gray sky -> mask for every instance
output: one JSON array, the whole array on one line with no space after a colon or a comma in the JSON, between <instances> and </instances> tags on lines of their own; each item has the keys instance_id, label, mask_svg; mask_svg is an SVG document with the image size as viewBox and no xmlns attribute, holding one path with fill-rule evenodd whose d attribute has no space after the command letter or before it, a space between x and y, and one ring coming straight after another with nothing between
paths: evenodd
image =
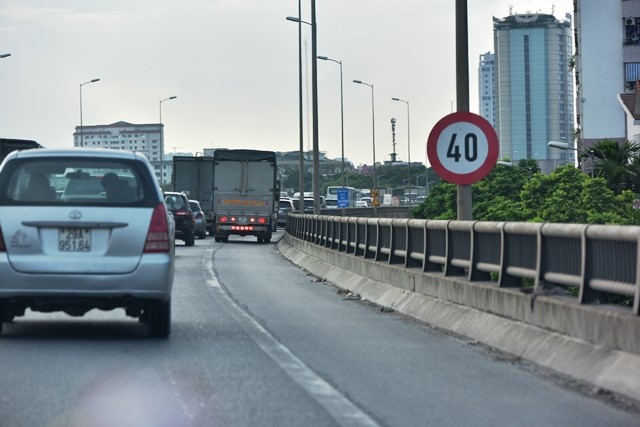
<instances>
[{"instance_id":1,"label":"gray sky","mask_svg":"<svg viewBox=\"0 0 640 427\"><path fill-rule=\"evenodd\" d=\"M34 139L47 147L72 147L74 127L80 124L79 84L98 77L99 82L83 86L83 124L88 125L125 121L133 123L158 123L160 99L177 96L175 100L162 102L162 121L165 126L165 152L201 152L203 148L221 147L298 151L298 26L284 17L297 15L298 2L294 0L2 0L0 7L0 52L13 55L0 61L0 137ZM407 105L390 100L394 96L410 102L411 161L426 161L425 145L430 130L440 118L455 110L455 2L451 0L317 0L318 54L343 61L344 88L345 156L357 165L372 162L372 129L371 88L353 83L354 78L374 85L376 141L376 161L387 160L392 151L391 118L396 117L396 151L402 161L407 159ZM471 110L478 113L477 70L479 55L493 49L492 16L506 17L512 4L514 13L536 12L551 13L561 19L572 10L572 0L468 0ZM318 61L319 119L319 147L331 158L341 157L339 65L334 62ZM305 148L311 147L310 121L305 118ZM303 36L310 57L310 27L303 24ZM310 21L310 0L303 0L303 20ZM309 60L304 66L312 73Z\"/></svg>"}]
</instances>

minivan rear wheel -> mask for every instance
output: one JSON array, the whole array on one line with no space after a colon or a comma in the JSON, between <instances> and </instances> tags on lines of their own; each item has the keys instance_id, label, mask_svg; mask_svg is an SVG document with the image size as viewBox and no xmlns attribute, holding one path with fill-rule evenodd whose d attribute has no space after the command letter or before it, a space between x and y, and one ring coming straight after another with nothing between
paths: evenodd
<instances>
[{"instance_id":1,"label":"minivan rear wheel","mask_svg":"<svg viewBox=\"0 0 640 427\"><path fill-rule=\"evenodd\" d=\"M195 243L195 236L193 232L189 232L186 237L184 241L186 246L193 246Z\"/></svg>"},{"instance_id":2,"label":"minivan rear wheel","mask_svg":"<svg viewBox=\"0 0 640 427\"><path fill-rule=\"evenodd\" d=\"M146 303L146 317L148 333L150 337L157 338L167 338L171 331L171 298L166 301L151 300Z\"/></svg>"}]
</instances>

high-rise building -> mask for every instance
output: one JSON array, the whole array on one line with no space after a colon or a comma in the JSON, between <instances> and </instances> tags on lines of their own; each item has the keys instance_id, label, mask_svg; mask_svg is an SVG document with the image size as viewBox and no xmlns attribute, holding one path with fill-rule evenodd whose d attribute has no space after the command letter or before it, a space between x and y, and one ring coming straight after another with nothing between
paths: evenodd
<instances>
[{"instance_id":1,"label":"high-rise building","mask_svg":"<svg viewBox=\"0 0 640 427\"><path fill-rule=\"evenodd\" d=\"M496 74L495 69L495 54L489 52L480 55L478 71L479 85L479 109L480 115L488 121L497 129L496 114L497 105L496 102L495 78Z\"/></svg>"},{"instance_id":2,"label":"high-rise building","mask_svg":"<svg viewBox=\"0 0 640 427\"><path fill-rule=\"evenodd\" d=\"M548 148L548 141L571 142L575 126L574 91L574 81L571 66L573 55L573 40L571 15L567 14L564 20L558 20L553 15L541 13L512 14L502 19L494 18L495 90L496 102L494 106L496 128L500 142L500 158L508 157L514 161L525 159L537 159L542 172L548 172L561 164L573 161L576 152Z\"/></svg>"},{"instance_id":3,"label":"high-rise building","mask_svg":"<svg viewBox=\"0 0 640 427\"><path fill-rule=\"evenodd\" d=\"M121 121L112 124L102 125L77 126L74 135L74 147L100 148L119 149L141 152L149 159L156 172L156 176L164 182L171 182L171 161L161 161L161 129L163 125L157 123L147 124L134 124ZM162 167L162 177L159 175Z\"/></svg>"}]
</instances>

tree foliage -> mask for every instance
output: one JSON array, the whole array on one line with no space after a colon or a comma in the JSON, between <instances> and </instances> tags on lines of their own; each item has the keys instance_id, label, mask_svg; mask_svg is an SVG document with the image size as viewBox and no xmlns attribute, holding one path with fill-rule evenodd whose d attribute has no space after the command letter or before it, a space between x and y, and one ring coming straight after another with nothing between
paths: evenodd
<instances>
[{"instance_id":1,"label":"tree foliage","mask_svg":"<svg viewBox=\"0 0 640 427\"><path fill-rule=\"evenodd\" d=\"M640 152L640 145L634 142L628 141L621 145L614 140L604 139L590 147L589 153L583 153L581 157L585 162L590 157L592 157L595 176L604 178L608 184L609 188L617 194L625 190L629 190L640 191L640 187L638 187L638 172L640 172L639 166L638 155Z\"/></svg>"},{"instance_id":2,"label":"tree foliage","mask_svg":"<svg viewBox=\"0 0 640 427\"><path fill-rule=\"evenodd\" d=\"M484 221L528 221L562 223L586 223L635 225L640 224L640 198L635 191L613 183L607 178L616 179L621 174L609 175L604 171L592 179L581 171L571 165L562 166L547 175L541 173L535 160L523 160L512 167L497 165L487 177L472 186L474 219ZM457 219L457 186L449 183L442 183L433 188L426 201L412 210L413 217L428 219ZM625 164L631 169L634 161L630 161ZM625 172L622 176L635 176Z\"/></svg>"}]
</instances>

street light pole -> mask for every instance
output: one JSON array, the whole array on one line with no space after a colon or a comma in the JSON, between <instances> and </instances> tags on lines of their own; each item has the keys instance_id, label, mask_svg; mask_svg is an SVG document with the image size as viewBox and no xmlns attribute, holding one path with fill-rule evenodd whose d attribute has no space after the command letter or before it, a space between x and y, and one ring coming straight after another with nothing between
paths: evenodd
<instances>
[{"instance_id":1,"label":"street light pole","mask_svg":"<svg viewBox=\"0 0 640 427\"><path fill-rule=\"evenodd\" d=\"M314 208L314 215L320 215L320 179L319 156L319 133L318 110L318 98L317 75L317 33L316 10L316 0L311 0L311 13L312 47L311 51L312 59L312 100L313 142L313 186Z\"/></svg>"},{"instance_id":2,"label":"street light pole","mask_svg":"<svg viewBox=\"0 0 640 427\"><path fill-rule=\"evenodd\" d=\"M80 146L84 148L83 139L84 132L83 125L83 120L82 99L82 87L87 84L96 82L100 81L100 78L96 78L89 81L80 84L79 92L80 96L80 133L81 137Z\"/></svg>"},{"instance_id":3,"label":"street light pole","mask_svg":"<svg viewBox=\"0 0 640 427\"><path fill-rule=\"evenodd\" d=\"M456 104L458 112L469 112L469 63L468 59L469 55L468 42L468 13L467 0L455 0L455 7L456 60ZM473 216L472 209L472 190L471 185L457 185L457 220L471 220Z\"/></svg>"},{"instance_id":4,"label":"street light pole","mask_svg":"<svg viewBox=\"0 0 640 427\"><path fill-rule=\"evenodd\" d=\"M408 146L408 183L409 197L408 195L409 203L410 208L412 204L411 195L411 160L410 153L411 149L410 134L410 117L409 102L398 98L392 98L392 100L405 103L407 108L407 124Z\"/></svg>"},{"instance_id":5,"label":"street light pole","mask_svg":"<svg viewBox=\"0 0 640 427\"><path fill-rule=\"evenodd\" d=\"M590 174L591 178L594 178L594 153L588 153L584 151L577 148L571 147L569 143L557 141L549 141L547 147L560 149L565 150L572 150L581 153L590 158L591 162L591 169Z\"/></svg>"},{"instance_id":6,"label":"street light pole","mask_svg":"<svg viewBox=\"0 0 640 427\"><path fill-rule=\"evenodd\" d=\"M341 116L341 149L342 171L341 181L342 183L342 187L346 187L345 178L345 166L344 143L344 118L343 95L343 74L342 61L333 59L325 56L318 56L318 59L330 61L337 63L340 67L340 94Z\"/></svg>"},{"instance_id":7,"label":"street light pole","mask_svg":"<svg viewBox=\"0 0 640 427\"><path fill-rule=\"evenodd\" d=\"M373 156L373 186L377 194L377 175L376 171L375 144L375 123L374 100L374 85L364 82L360 80L353 80L354 83L368 86L371 88L372 110L372 134ZM380 203L379 202L376 195L376 197L371 199L375 207Z\"/></svg>"},{"instance_id":8,"label":"street light pole","mask_svg":"<svg viewBox=\"0 0 640 427\"><path fill-rule=\"evenodd\" d=\"M287 20L298 23L298 70L299 92L299 194L300 212L303 213L305 209L304 208L304 131L303 108L303 83L302 60L302 24L312 25L311 24L302 20L301 0L298 0L298 17L286 17Z\"/></svg>"},{"instance_id":9,"label":"street light pole","mask_svg":"<svg viewBox=\"0 0 640 427\"><path fill-rule=\"evenodd\" d=\"M164 183L163 175L164 169L164 139L163 135L162 114L162 103L166 101L176 99L178 96L172 96L167 98L159 100L159 119L160 141L160 182L162 186Z\"/></svg>"}]
</instances>

